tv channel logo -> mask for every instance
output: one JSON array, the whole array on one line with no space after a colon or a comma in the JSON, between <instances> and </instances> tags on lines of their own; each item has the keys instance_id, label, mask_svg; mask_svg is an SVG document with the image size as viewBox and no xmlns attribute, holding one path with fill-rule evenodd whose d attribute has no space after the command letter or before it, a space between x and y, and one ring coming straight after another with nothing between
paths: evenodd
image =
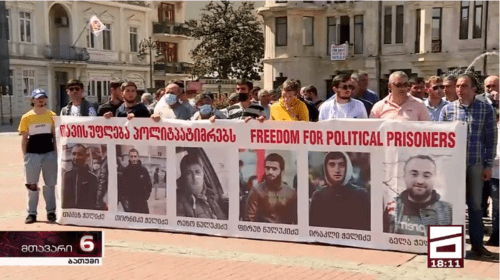
<instances>
[{"instance_id":1,"label":"tv channel logo","mask_svg":"<svg viewBox=\"0 0 500 280\"><path fill-rule=\"evenodd\" d=\"M464 268L464 225L432 226L428 226L428 259L427 257L428 268Z\"/></svg>"}]
</instances>

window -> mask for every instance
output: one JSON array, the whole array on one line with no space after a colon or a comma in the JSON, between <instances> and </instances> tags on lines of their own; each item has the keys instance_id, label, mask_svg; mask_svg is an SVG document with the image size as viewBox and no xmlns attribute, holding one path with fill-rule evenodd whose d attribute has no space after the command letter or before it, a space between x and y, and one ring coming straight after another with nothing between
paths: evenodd
<instances>
[{"instance_id":1,"label":"window","mask_svg":"<svg viewBox=\"0 0 500 280\"><path fill-rule=\"evenodd\" d=\"M9 86L11 86L7 89L9 90L8 94L12 95L13 93L14 85L13 80L14 82L14 74L13 70L9 70Z\"/></svg>"},{"instance_id":2,"label":"window","mask_svg":"<svg viewBox=\"0 0 500 280\"><path fill-rule=\"evenodd\" d=\"M459 39L468 39L469 11L469 1L462 1L461 4L461 8L460 27L460 32Z\"/></svg>"},{"instance_id":3,"label":"window","mask_svg":"<svg viewBox=\"0 0 500 280\"><path fill-rule=\"evenodd\" d=\"M276 31L276 46L286 46L287 44L287 17L278 17L275 19Z\"/></svg>"},{"instance_id":4,"label":"window","mask_svg":"<svg viewBox=\"0 0 500 280\"><path fill-rule=\"evenodd\" d=\"M422 10L418 9L416 11L416 34L415 49L415 53L420 53L420 48L421 24L421 11Z\"/></svg>"},{"instance_id":5,"label":"window","mask_svg":"<svg viewBox=\"0 0 500 280\"><path fill-rule=\"evenodd\" d=\"M90 28L87 28L87 33L86 38L87 44L87 48L92 49L96 48L95 47L95 42L96 38L94 34L92 33Z\"/></svg>"},{"instance_id":6,"label":"window","mask_svg":"<svg viewBox=\"0 0 500 280\"><path fill-rule=\"evenodd\" d=\"M25 12L20 12L20 38L21 42L32 42L31 31L31 13Z\"/></svg>"},{"instance_id":7,"label":"window","mask_svg":"<svg viewBox=\"0 0 500 280\"><path fill-rule=\"evenodd\" d=\"M160 22L168 22L172 23L175 22L175 8L174 4L165 3L161 3L159 10L159 15L158 17Z\"/></svg>"},{"instance_id":8,"label":"window","mask_svg":"<svg viewBox=\"0 0 500 280\"><path fill-rule=\"evenodd\" d=\"M276 3L286 3L289 1L281 1L277 0Z\"/></svg>"},{"instance_id":9,"label":"window","mask_svg":"<svg viewBox=\"0 0 500 280\"><path fill-rule=\"evenodd\" d=\"M106 27L107 28L102 31L103 49L106 50L110 50L112 49L111 42L111 25L109 24L105 24Z\"/></svg>"},{"instance_id":10,"label":"window","mask_svg":"<svg viewBox=\"0 0 500 280\"><path fill-rule=\"evenodd\" d=\"M6 24L5 28L6 38L8 40L10 40L10 10L6 10Z\"/></svg>"},{"instance_id":11,"label":"window","mask_svg":"<svg viewBox=\"0 0 500 280\"><path fill-rule=\"evenodd\" d=\"M363 15L358 15L354 17L354 53L357 54L362 54L363 52Z\"/></svg>"},{"instance_id":12,"label":"window","mask_svg":"<svg viewBox=\"0 0 500 280\"><path fill-rule=\"evenodd\" d=\"M178 60L177 56L178 48L178 44L176 43L164 42L160 42L160 48L163 52L165 57L165 62L177 62Z\"/></svg>"},{"instance_id":13,"label":"window","mask_svg":"<svg viewBox=\"0 0 500 280\"><path fill-rule=\"evenodd\" d=\"M349 16L341 16L340 19L339 43L342 44L347 43L345 42L350 42L350 21Z\"/></svg>"},{"instance_id":14,"label":"window","mask_svg":"<svg viewBox=\"0 0 500 280\"><path fill-rule=\"evenodd\" d=\"M481 38L482 32L482 17L483 1L475 1L474 4L474 19L473 34L473 38Z\"/></svg>"},{"instance_id":15,"label":"window","mask_svg":"<svg viewBox=\"0 0 500 280\"><path fill-rule=\"evenodd\" d=\"M392 6L385 6L384 12L385 10L384 17L384 44L391 44L392 42Z\"/></svg>"},{"instance_id":16,"label":"window","mask_svg":"<svg viewBox=\"0 0 500 280\"><path fill-rule=\"evenodd\" d=\"M138 28L136 27L130 27L130 51L133 52L137 52L138 50Z\"/></svg>"},{"instance_id":17,"label":"window","mask_svg":"<svg viewBox=\"0 0 500 280\"><path fill-rule=\"evenodd\" d=\"M434 52L441 52L441 48L442 44L441 39L441 34L442 14L442 8L433 8L432 13L432 47L431 51Z\"/></svg>"},{"instance_id":18,"label":"window","mask_svg":"<svg viewBox=\"0 0 500 280\"><path fill-rule=\"evenodd\" d=\"M34 90L35 80L35 71L33 70L23 70L23 94L26 96L30 95L33 90Z\"/></svg>"},{"instance_id":19,"label":"window","mask_svg":"<svg viewBox=\"0 0 500 280\"><path fill-rule=\"evenodd\" d=\"M327 44L328 42L327 49L327 54L330 55L331 49L331 45L333 44L337 44L337 32L336 28L337 28L336 22L336 18L334 17L328 17L327 20Z\"/></svg>"},{"instance_id":20,"label":"window","mask_svg":"<svg viewBox=\"0 0 500 280\"><path fill-rule=\"evenodd\" d=\"M403 39L404 21L404 6L400 5L402 6L396 6L396 30L396 43L403 43Z\"/></svg>"},{"instance_id":21,"label":"window","mask_svg":"<svg viewBox=\"0 0 500 280\"><path fill-rule=\"evenodd\" d=\"M314 17L303 17L303 45L306 46L313 46L314 44L314 34L313 36L314 28Z\"/></svg>"},{"instance_id":22,"label":"window","mask_svg":"<svg viewBox=\"0 0 500 280\"><path fill-rule=\"evenodd\" d=\"M96 96L97 98L97 102L99 103L103 102L104 97L109 96L110 94L110 83L109 79L104 78L100 77L99 78L95 77L89 81L88 87L88 91L90 96Z\"/></svg>"}]
</instances>

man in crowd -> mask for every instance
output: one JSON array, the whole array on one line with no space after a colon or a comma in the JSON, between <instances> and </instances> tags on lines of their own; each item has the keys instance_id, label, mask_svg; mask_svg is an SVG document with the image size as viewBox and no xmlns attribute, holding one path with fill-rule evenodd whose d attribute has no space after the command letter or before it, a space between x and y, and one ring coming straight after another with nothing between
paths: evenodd
<instances>
[{"instance_id":1,"label":"man in crowd","mask_svg":"<svg viewBox=\"0 0 500 280\"><path fill-rule=\"evenodd\" d=\"M67 106L63 107L61 110L61 116L68 116L66 115L75 116L97 116L97 111L95 106L83 98L84 90L84 86L82 82L75 79L73 79L67 82L66 91L70 99L70 101Z\"/></svg>"},{"instance_id":2,"label":"man in crowd","mask_svg":"<svg viewBox=\"0 0 500 280\"><path fill-rule=\"evenodd\" d=\"M123 168L122 174L118 179L118 196L125 212L142 213L149 214L148 200L152 191L152 182L148 170L143 166L139 156L139 152L135 149L131 149L128 154L129 160L129 165Z\"/></svg>"},{"instance_id":3,"label":"man in crowd","mask_svg":"<svg viewBox=\"0 0 500 280\"><path fill-rule=\"evenodd\" d=\"M124 82L121 80L114 80L114 81L110 83L110 88L111 96L108 102L105 103L100 106L99 107L97 113L98 116L104 116L108 118L114 116L116 116L116 110L122 105L123 101L123 96L121 90L121 86Z\"/></svg>"},{"instance_id":4,"label":"man in crowd","mask_svg":"<svg viewBox=\"0 0 500 280\"><path fill-rule=\"evenodd\" d=\"M124 102L116 111L116 117L127 117L129 120L135 117L144 118L149 118L150 116L149 111L145 105L136 101L137 93L137 85L133 82L127 82L122 84L121 89Z\"/></svg>"},{"instance_id":5,"label":"man in crowd","mask_svg":"<svg viewBox=\"0 0 500 280\"><path fill-rule=\"evenodd\" d=\"M367 115L369 115L374 104L379 101L377 94L368 88L369 84L369 76L367 72L361 71L355 71L351 76L357 83L358 89L352 97L353 98L358 100L362 102L367 112Z\"/></svg>"},{"instance_id":6,"label":"man in crowd","mask_svg":"<svg viewBox=\"0 0 500 280\"><path fill-rule=\"evenodd\" d=\"M148 109L152 115L154 113L154 109L156 105L161 98L165 93L165 88L161 88L157 90L155 94L155 98L154 102L149 105L148 108Z\"/></svg>"},{"instance_id":7,"label":"man in crowd","mask_svg":"<svg viewBox=\"0 0 500 280\"><path fill-rule=\"evenodd\" d=\"M304 92L301 92L303 98L308 101L313 102L316 107L316 108L318 111L320 106L324 101L318 98L317 88L312 85L308 85L310 86L305 87L303 91Z\"/></svg>"},{"instance_id":8,"label":"man in crowd","mask_svg":"<svg viewBox=\"0 0 500 280\"><path fill-rule=\"evenodd\" d=\"M311 122L317 122L318 120L319 112L315 104L312 102L303 98L304 94L305 94L304 91L306 87L301 87L299 92L296 97L298 100L305 104L308 111L309 117L308 121L309 120ZM299 86L301 86L301 84L300 80L295 80L298 82Z\"/></svg>"},{"instance_id":9,"label":"man in crowd","mask_svg":"<svg viewBox=\"0 0 500 280\"><path fill-rule=\"evenodd\" d=\"M248 196L245 220L253 222L279 223L282 224L297 224L297 195L295 190L282 181L285 165L284 159L279 155L275 153L271 153L265 157L265 174L264 181L255 188L252 188Z\"/></svg>"},{"instance_id":10,"label":"man in crowd","mask_svg":"<svg viewBox=\"0 0 500 280\"><path fill-rule=\"evenodd\" d=\"M458 97L456 93L456 77L452 75L448 75L443 78L444 91L445 97L447 101L452 102L458 99Z\"/></svg>"},{"instance_id":11,"label":"man in crowd","mask_svg":"<svg viewBox=\"0 0 500 280\"><path fill-rule=\"evenodd\" d=\"M301 101L297 98L299 94L300 90L300 85L297 80L293 79L287 79L282 86L282 94L280 99L275 103L271 105L270 112L270 120L283 121L309 121L309 113L306 104Z\"/></svg>"},{"instance_id":12,"label":"man in crowd","mask_svg":"<svg viewBox=\"0 0 500 280\"><path fill-rule=\"evenodd\" d=\"M215 119L226 119L226 115L222 112L218 110L213 107L213 102L212 98L208 95L203 93L201 93L195 96L195 106L197 110L192 117L191 120L200 120L209 119L212 121Z\"/></svg>"},{"instance_id":13,"label":"man in crowd","mask_svg":"<svg viewBox=\"0 0 500 280\"><path fill-rule=\"evenodd\" d=\"M409 80L409 83L410 87L409 91L412 96L421 100L424 100L426 97L425 85L425 81L423 78L417 77Z\"/></svg>"},{"instance_id":14,"label":"man in crowd","mask_svg":"<svg viewBox=\"0 0 500 280\"><path fill-rule=\"evenodd\" d=\"M442 78L435 76L433 76L428 79L427 83L427 87L426 89L428 93L428 98L423 101L429 111L430 115L432 121L438 121L439 119L440 113L443 107L449 103L449 102L444 99L444 95L443 91L445 88Z\"/></svg>"},{"instance_id":15,"label":"man in crowd","mask_svg":"<svg viewBox=\"0 0 500 280\"><path fill-rule=\"evenodd\" d=\"M62 190L63 195L62 208L92 209L96 210L99 209L98 204L98 179L91 171L87 164L88 156L86 147L81 144L76 144L71 148L72 164L72 169L68 171L63 175Z\"/></svg>"},{"instance_id":16,"label":"man in crowd","mask_svg":"<svg viewBox=\"0 0 500 280\"><path fill-rule=\"evenodd\" d=\"M349 156L343 152L330 152L325 155L324 164L325 186L314 191L310 204L309 221L310 226L351 229L364 230L370 230L371 225L370 208L371 201L369 192L363 187L357 186L350 182L353 168Z\"/></svg>"},{"instance_id":17,"label":"man in crowd","mask_svg":"<svg viewBox=\"0 0 500 280\"><path fill-rule=\"evenodd\" d=\"M499 78L498 76L490 75L484 81L484 93L477 95L477 99L481 101L485 102L489 104L495 109L495 113L498 114L499 105L498 101L499 89Z\"/></svg>"},{"instance_id":18,"label":"man in crowd","mask_svg":"<svg viewBox=\"0 0 500 280\"><path fill-rule=\"evenodd\" d=\"M466 122L468 126L466 182L466 186L467 194L466 198L468 207L470 226L470 237L473 253L479 257L493 258L498 256L489 251L483 246L484 226L482 221L483 211L481 205L482 200L483 182L491 180L492 172L492 167L496 152L497 138L497 128L493 108L488 104L480 101L475 98L475 94L477 90L477 83L475 77L469 74L462 74L457 79L457 92L458 100L447 105L442 109L439 121L461 121Z\"/></svg>"},{"instance_id":19,"label":"man in crowd","mask_svg":"<svg viewBox=\"0 0 500 280\"><path fill-rule=\"evenodd\" d=\"M259 102L258 93L261 89L260 87L254 87L250 90L249 94L252 103L257 103Z\"/></svg>"},{"instance_id":20,"label":"man in crowd","mask_svg":"<svg viewBox=\"0 0 500 280\"><path fill-rule=\"evenodd\" d=\"M246 121L252 119L256 119L260 121L265 121L264 112L264 108L260 105L256 103L252 103L249 96L249 91L253 88L253 84L249 81L243 79L237 81L236 86L236 90L238 94L238 99L239 103L237 103L231 106L227 107L227 115L228 119L242 119Z\"/></svg>"},{"instance_id":21,"label":"man in crowd","mask_svg":"<svg viewBox=\"0 0 500 280\"><path fill-rule=\"evenodd\" d=\"M423 101L409 94L408 89L409 84L407 75L401 71L396 71L390 75L388 85L389 95L375 104L370 114L370 118L391 119L406 121L431 121L430 115Z\"/></svg>"},{"instance_id":22,"label":"man in crowd","mask_svg":"<svg viewBox=\"0 0 500 280\"><path fill-rule=\"evenodd\" d=\"M56 222L56 217L55 213L56 209L55 188L57 181L57 150L55 134L55 124L53 118L56 114L46 108L47 95L43 89L35 89L31 94L30 98L32 103L33 109L24 114L21 119L18 130L22 136L22 151L24 158L24 169L26 181L26 186L28 190L28 205L27 210L28 214L25 220L26 225L36 222L39 193L38 183L40 178L40 170L43 174L44 182L43 192L46 204L47 220L50 222Z\"/></svg>"},{"instance_id":23,"label":"man in crowd","mask_svg":"<svg viewBox=\"0 0 500 280\"><path fill-rule=\"evenodd\" d=\"M354 87L355 80L351 79L349 75L342 74L334 77L332 81L332 89L335 94L333 98L331 98L323 103L320 108L319 120L324 120L344 118L367 118L367 113L364 105L361 101L351 98Z\"/></svg>"},{"instance_id":24,"label":"man in crowd","mask_svg":"<svg viewBox=\"0 0 500 280\"><path fill-rule=\"evenodd\" d=\"M189 153L182 158L180 165L181 176L177 180L177 217L187 217L211 219L227 220L227 214L221 208L219 202L223 202L218 197L215 190L205 182L205 175L204 166L201 159L197 154Z\"/></svg>"},{"instance_id":25,"label":"man in crowd","mask_svg":"<svg viewBox=\"0 0 500 280\"><path fill-rule=\"evenodd\" d=\"M268 121L270 118L270 109L271 95L267 90L261 89L258 93L259 104L264 108L263 114Z\"/></svg>"},{"instance_id":26,"label":"man in crowd","mask_svg":"<svg viewBox=\"0 0 500 280\"><path fill-rule=\"evenodd\" d=\"M426 155L411 156L405 163L404 168L404 180L406 188L395 200L391 201L385 206L383 218L384 232L413 235L427 236L427 225L452 225L452 204L440 200L440 196L434 189L435 177L437 169L435 161L430 157Z\"/></svg>"},{"instance_id":27,"label":"man in crowd","mask_svg":"<svg viewBox=\"0 0 500 280\"><path fill-rule=\"evenodd\" d=\"M147 107L149 107L151 103L152 105L153 99L153 98L151 94L147 92L146 92L141 95L141 103Z\"/></svg>"},{"instance_id":28,"label":"man in crowd","mask_svg":"<svg viewBox=\"0 0 500 280\"><path fill-rule=\"evenodd\" d=\"M158 121L161 119L177 119L188 120L192 117L189 109L182 105L179 101L179 97L183 94L183 90L178 84L174 83L169 83L165 89L165 94L160 100L155 107L153 116L151 116L153 120Z\"/></svg>"}]
</instances>

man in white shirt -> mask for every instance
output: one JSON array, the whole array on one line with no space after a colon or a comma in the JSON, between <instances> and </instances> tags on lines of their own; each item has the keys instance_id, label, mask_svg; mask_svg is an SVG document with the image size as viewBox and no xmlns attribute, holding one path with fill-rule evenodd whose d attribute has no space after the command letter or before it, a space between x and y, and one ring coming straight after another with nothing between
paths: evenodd
<instances>
[{"instance_id":1,"label":"man in white shirt","mask_svg":"<svg viewBox=\"0 0 500 280\"><path fill-rule=\"evenodd\" d=\"M348 75L342 74L337 76L332 80L333 90L336 96L322 103L319 109L319 121L326 120L344 118L367 118L367 113L364 105L361 101L351 98L351 94L356 87L352 84L356 82Z\"/></svg>"}]
</instances>

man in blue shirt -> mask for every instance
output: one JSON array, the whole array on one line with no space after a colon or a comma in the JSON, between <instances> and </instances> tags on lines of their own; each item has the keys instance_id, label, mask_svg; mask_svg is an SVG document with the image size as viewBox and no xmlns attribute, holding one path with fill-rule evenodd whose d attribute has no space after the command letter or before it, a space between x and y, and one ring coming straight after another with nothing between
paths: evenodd
<instances>
[{"instance_id":1,"label":"man in blue shirt","mask_svg":"<svg viewBox=\"0 0 500 280\"><path fill-rule=\"evenodd\" d=\"M443 99L444 95L444 87L442 78L436 76L432 76L427 80L428 86L426 90L428 93L428 98L423 101L429 111L432 121L438 121L442 108L450 102Z\"/></svg>"},{"instance_id":2,"label":"man in blue shirt","mask_svg":"<svg viewBox=\"0 0 500 280\"><path fill-rule=\"evenodd\" d=\"M351 97L358 100L362 102L365 106L368 115L370 115L371 110L374 104L380 100L376 93L369 89L368 90L369 82L369 77L367 72L362 71L358 71L351 74L351 78L357 81L358 87L358 91Z\"/></svg>"},{"instance_id":3,"label":"man in blue shirt","mask_svg":"<svg viewBox=\"0 0 500 280\"><path fill-rule=\"evenodd\" d=\"M482 217L483 212L481 207L483 187L483 182L491 180L493 161L496 155L497 133L496 119L492 107L488 104L478 100L474 97L477 89L477 83L473 75L467 74L462 74L457 79L456 85L458 100L447 105L442 109L439 120L442 121L464 121L468 124L467 143L466 196L470 220L469 232L473 253L479 257L494 258L499 256L489 251L483 246L484 228Z\"/></svg>"}]
</instances>

